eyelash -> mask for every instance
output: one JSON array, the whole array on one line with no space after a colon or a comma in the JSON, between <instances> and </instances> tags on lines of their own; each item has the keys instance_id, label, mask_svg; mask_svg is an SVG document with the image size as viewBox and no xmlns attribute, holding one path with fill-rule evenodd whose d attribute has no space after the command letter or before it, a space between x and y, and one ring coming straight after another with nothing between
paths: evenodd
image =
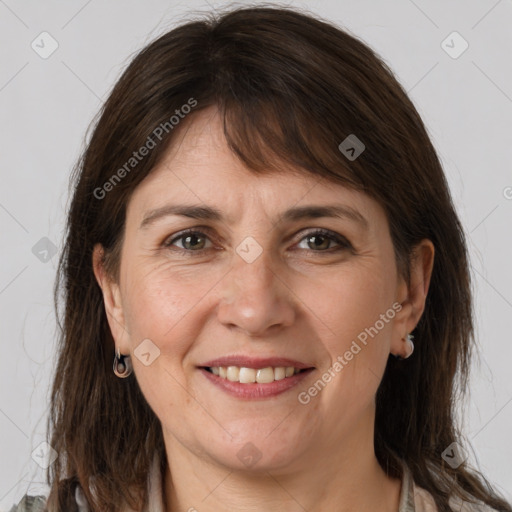
<instances>
[{"instance_id":1,"label":"eyelash","mask_svg":"<svg viewBox=\"0 0 512 512\"><path fill-rule=\"evenodd\" d=\"M309 250L316 253L323 253L332 254L340 251L354 249L347 239L329 230L319 228L305 234L297 243L301 242L308 237L317 236L325 237L338 244L340 247L317 251L310 249ZM176 250L180 252L190 254L196 253L200 254L212 247L201 249L196 251L173 246L173 243L190 235L199 235L202 237L209 239L207 234L209 230L206 228L200 228L207 232L206 233L198 230L197 228L191 228L181 232L172 238L168 238L164 241L163 246L172 250ZM307 250L309 249L299 249L302 250Z\"/></svg>"}]
</instances>

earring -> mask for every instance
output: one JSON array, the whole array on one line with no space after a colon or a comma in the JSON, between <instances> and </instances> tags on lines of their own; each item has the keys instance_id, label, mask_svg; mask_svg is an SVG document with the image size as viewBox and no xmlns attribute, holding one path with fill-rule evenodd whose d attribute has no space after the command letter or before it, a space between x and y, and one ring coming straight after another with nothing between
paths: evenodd
<instances>
[{"instance_id":1,"label":"earring","mask_svg":"<svg viewBox=\"0 0 512 512\"><path fill-rule=\"evenodd\" d=\"M133 369L130 355L124 356L120 354L120 351L117 347L116 350L113 365L113 370L116 376L120 378L125 378L132 374Z\"/></svg>"},{"instance_id":2,"label":"earring","mask_svg":"<svg viewBox=\"0 0 512 512\"><path fill-rule=\"evenodd\" d=\"M413 354L414 350L414 345L413 341L414 337L412 334L407 334L406 338L407 346L408 344L407 352L405 356L395 355L393 354L396 359L400 360L404 360L408 358Z\"/></svg>"},{"instance_id":3,"label":"earring","mask_svg":"<svg viewBox=\"0 0 512 512\"><path fill-rule=\"evenodd\" d=\"M406 336L406 340L409 346L409 348L407 354L404 358L405 359L409 358L413 353L414 351L414 345L413 341L414 337L411 333Z\"/></svg>"}]
</instances>

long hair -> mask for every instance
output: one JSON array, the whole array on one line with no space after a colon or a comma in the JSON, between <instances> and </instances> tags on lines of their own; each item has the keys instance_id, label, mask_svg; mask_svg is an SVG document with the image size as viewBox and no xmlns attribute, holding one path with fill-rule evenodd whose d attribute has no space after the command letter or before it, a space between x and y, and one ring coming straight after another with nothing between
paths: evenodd
<instances>
[{"instance_id":1,"label":"long hair","mask_svg":"<svg viewBox=\"0 0 512 512\"><path fill-rule=\"evenodd\" d=\"M390 357L376 397L375 454L386 473L399 478L401 461L410 467L415 482L433 495L440 512L449 512L448 495L478 499L498 510L512 512L511 506L498 496L482 475L465 463L453 469L440 455L453 442L462 443L453 408L466 388L474 338L470 275L464 232L453 205L443 170L420 116L390 69L369 47L345 31L315 17L289 9L265 7L235 9L217 16L212 14L170 30L139 52L118 80L97 119L89 141L72 175L73 191L67 222L66 237L55 286L55 306L63 302L58 352L48 423L49 442L60 455L47 471L50 510L65 510L72 489L79 483L93 511L117 512L124 501L137 510L147 503L147 478L152 457L158 452L164 468L166 460L161 424L145 399L134 376L119 380L113 373L114 342L107 321L101 290L94 277L92 265L93 246L99 242L105 250L104 268L117 280L127 201L140 182L152 171L184 122L177 120L177 110L193 119L194 114L211 105L219 109L228 146L253 173L276 172L284 162L304 172L362 191L377 201L386 211L399 271L408 280L408 264L414 245L426 237L434 243L436 256L424 313L414 332L416 348L414 357L401 362ZM350 161L338 147L349 135L356 135L366 147L357 159ZM143 146L150 149L142 159L133 156Z\"/></svg>"}]
</instances>

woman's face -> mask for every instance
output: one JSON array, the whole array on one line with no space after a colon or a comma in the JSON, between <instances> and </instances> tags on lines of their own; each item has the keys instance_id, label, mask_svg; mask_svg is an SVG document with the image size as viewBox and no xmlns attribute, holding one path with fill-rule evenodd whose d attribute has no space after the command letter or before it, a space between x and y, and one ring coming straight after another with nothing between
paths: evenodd
<instances>
[{"instance_id":1,"label":"woman's face","mask_svg":"<svg viewBox=\"0 0 512 512\"><path fill-rule=\"evenodd\" d=\"M154 171L138 186L129 202L121 258L119 283L110 285L112 301L106 300L110 327L122 354L130 354L139 386L162 424L168 453L169 447L230 468L293 468L357 439L373 442L374 400L389 354L402 352L403 338L414 327L402 302L407 298L407 287L398 274L386 216L379 204L363 193L283 168L283 173L258 176L247 170L227 148L216 111L206 110L196 116ZM304 370L291 376L287 366ZM190 208L189 215L180 215L178 209Z\"/></svg>"}]
</instances>

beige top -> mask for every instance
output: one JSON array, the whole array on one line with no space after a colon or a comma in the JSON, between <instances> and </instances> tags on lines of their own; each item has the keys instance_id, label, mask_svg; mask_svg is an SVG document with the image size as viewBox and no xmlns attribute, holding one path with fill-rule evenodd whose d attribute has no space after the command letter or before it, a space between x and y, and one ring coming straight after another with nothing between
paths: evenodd
<instances>
[{"instance_id":1,"label":"beige top","mask_svg":"<svg viewBox=\"0 0 512 512\"><path fill-rule=\"evenodd\" d=\"M430 493L415 484L409 469L404 464L404 468L398 512L439 512ZM159 457L155 455L148 478L149 500L148 506L143 512L166 512L163 503L163 480L160 468ZM19 504L12 507L11 512L43 512L45 508L45 498L41 496L34 497L28 495L23 497ZM448 503L455 512L497 512L484 504L474 505L463 502L459 499L451 498ZM79 512L90 512L80 487L76 487L75 498ZM137 512L127 507L122 512Z\"/></svg>"}]
</instances>

